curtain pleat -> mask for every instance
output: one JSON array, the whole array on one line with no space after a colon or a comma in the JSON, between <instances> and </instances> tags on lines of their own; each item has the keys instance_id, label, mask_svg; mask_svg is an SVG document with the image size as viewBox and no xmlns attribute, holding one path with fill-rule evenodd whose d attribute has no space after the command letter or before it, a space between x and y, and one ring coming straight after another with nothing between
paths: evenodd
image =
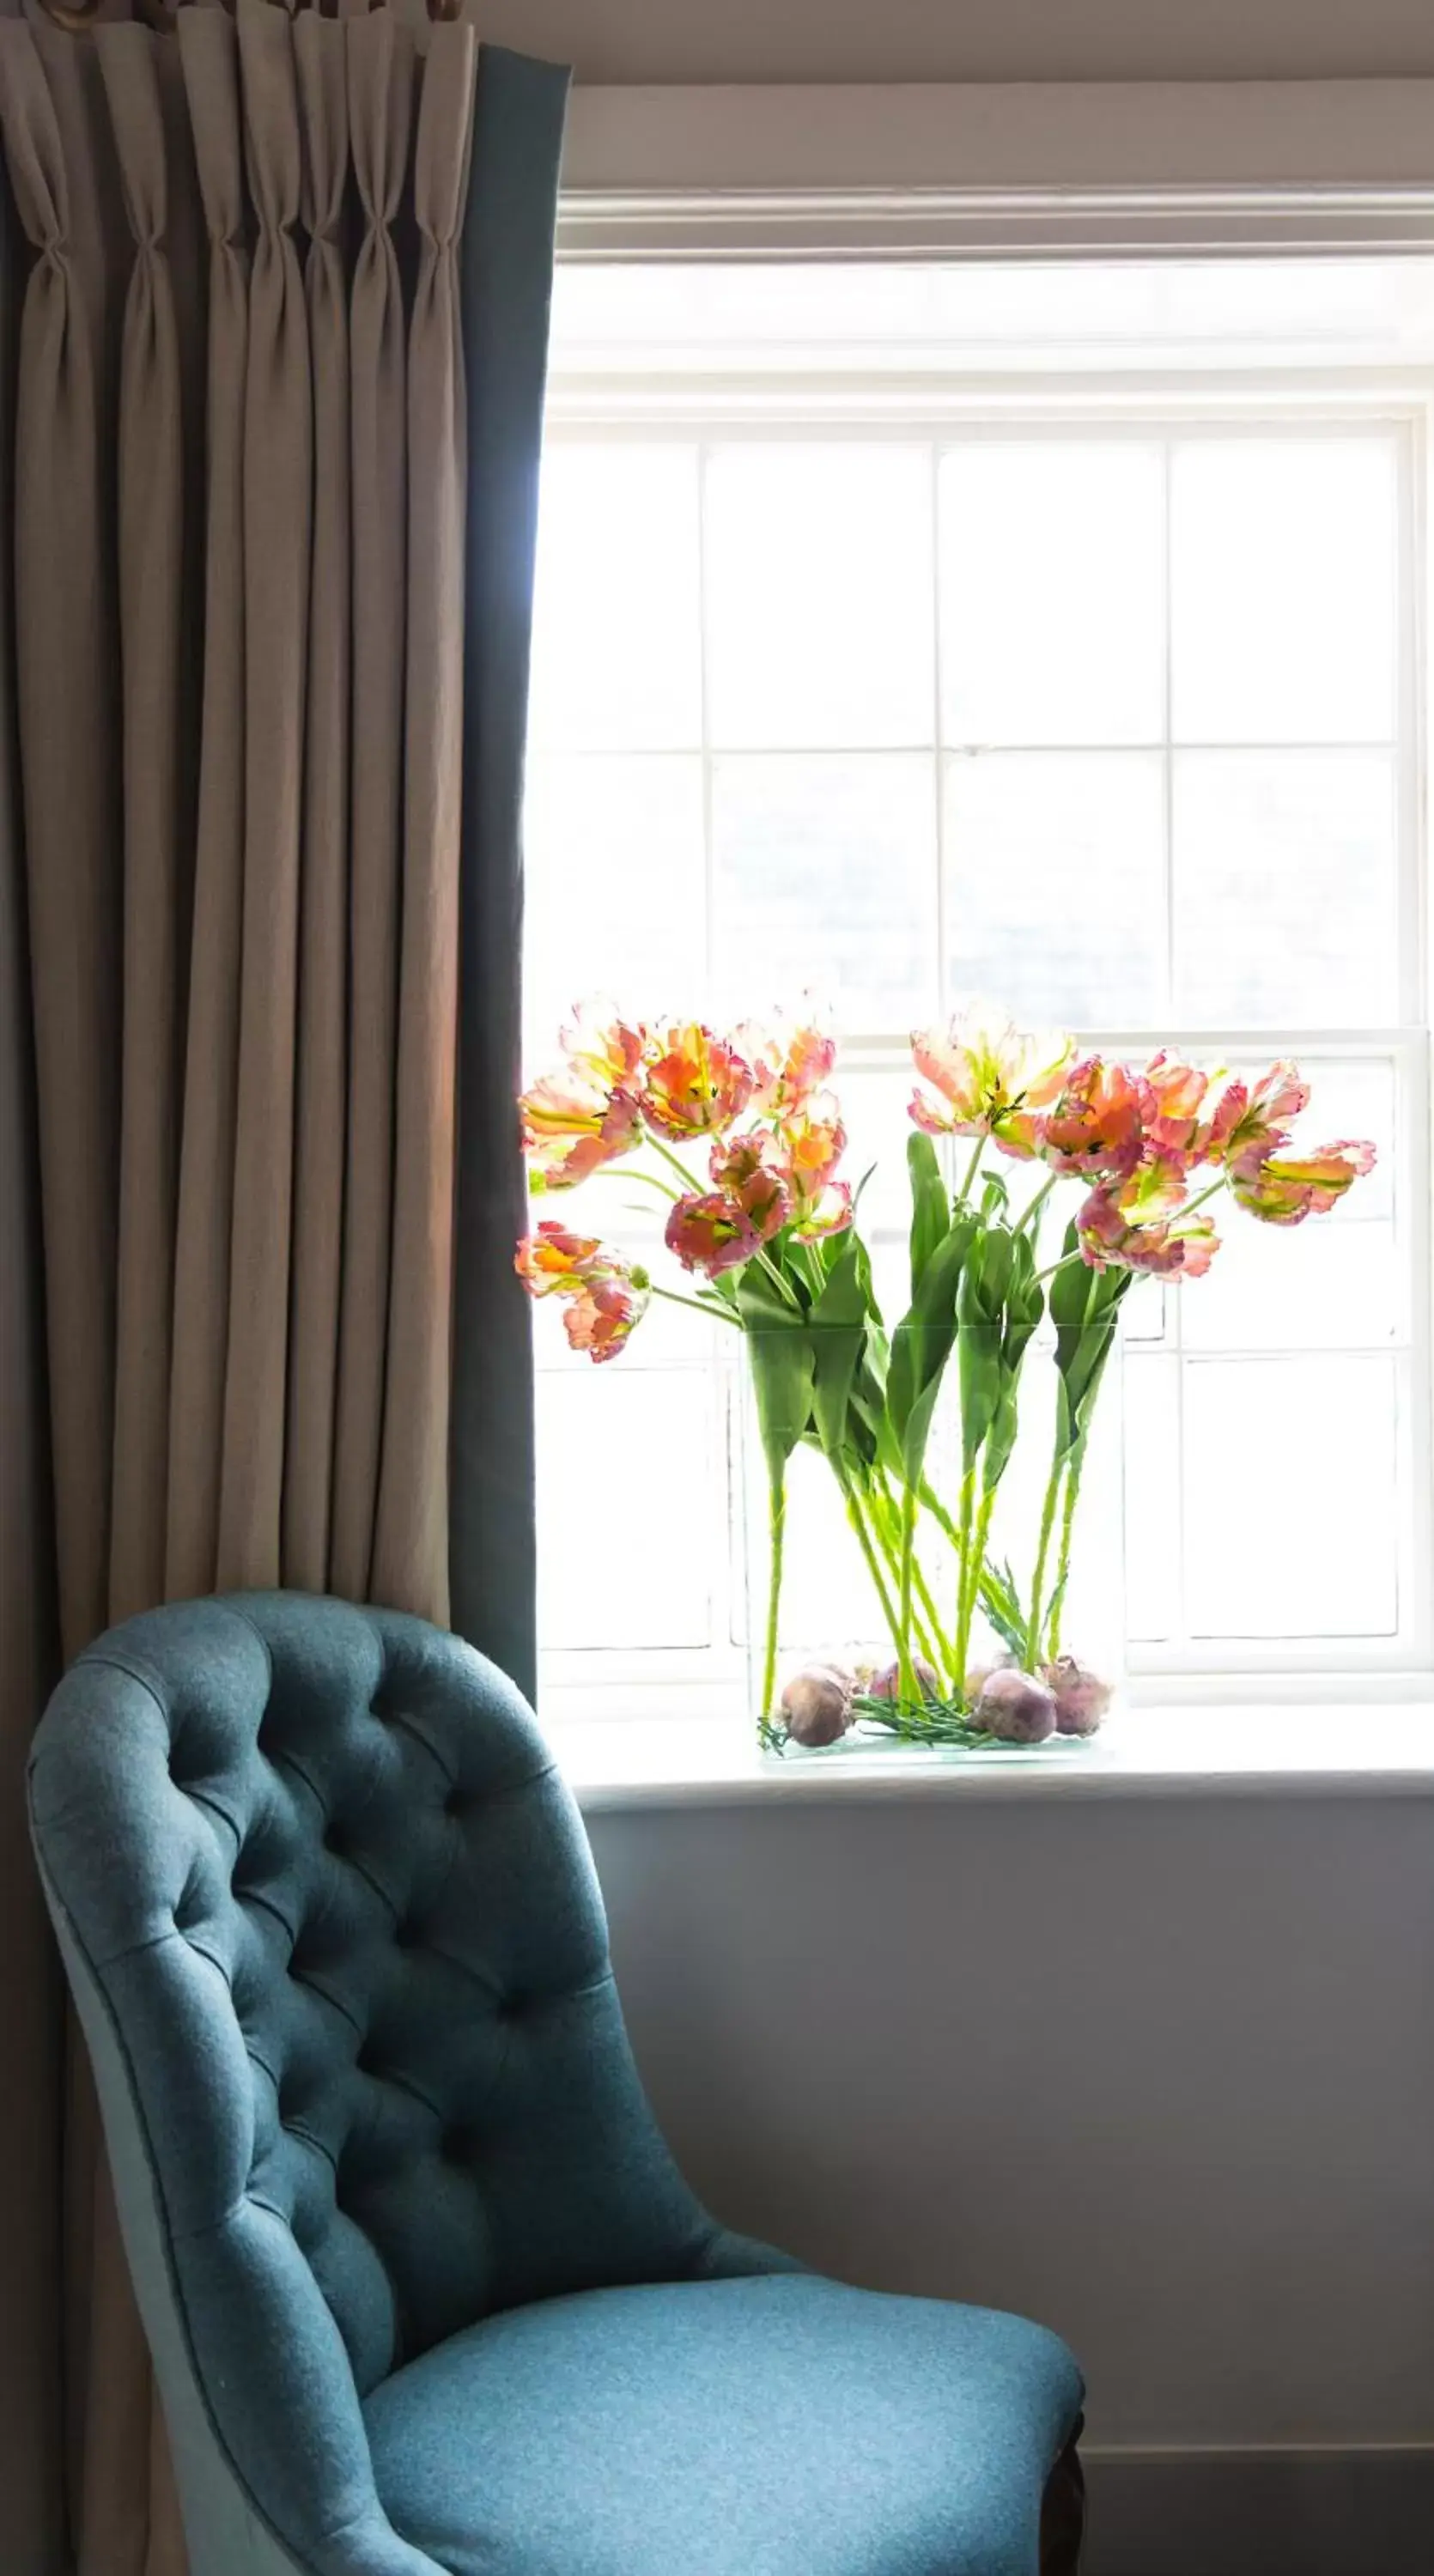
<instances>
[{"instance_id":1,"label":"curtain pleat","mask_svg":"<svg viewBox=\"0 0 1434 2576\"><path fill-rule=\"evenodd\" d=\"M24 20L0 18L0 110L17 213L38 255L29 279L22 320L15 432L15 582L18 703L27 863L61 1629L67 1655L103 1626L107 1613L115 1332L122 887L111 844L119 781L112 675L117 657L108 441L102 452L96 381L100 331L70 229L71 173L47 68ZM61 94L76 90L72 49L58 56Z\"/></svg>"},{"instance_id":2,"label":"curtain pleat","mask_svg":"<svg viewBox=\"0 0 1434 2576\"><path fill-rule=\"evenodd\" d=\"M362 1598L370 1585L382 1423L383 1356L387 1346L400 903L404 673L394 648L406 625L406 354L402 288L393 228L408 163L414 64L413 36L387 10L346 21L351 146L362 224L351 289L353 713L349 934L353 1041L350 1052L331 1574L336 1592Z\"/></svg>"},{"instance_id":3,"label":"curtain pleat","mask_svg":"<svg viewBox=\"0 0 1434 2576\"><path fill-rule=\"evenodd\" d=\"M229 1316L239 1049L239 979L246 814L245 778L244 393L248 364L249 280L237 32L225 9L182 9L177 32L208 244L203 636L194 891L177 1213L165 1583L167 1597L188 1598L216 1582Z\"/></svg>"},{"instance_id":4,"label":"curtain pleat","mask_svg":"<svg viewBox=\"0 0 1434 2576\"><path fill-rule=\"evenodd\" d=\"M142 25L120 24L101 29L97 38L135 254L124 310L117 439L124 855L120 1179L109 1611L123 1617L162 1596L164 1576L180 1026L189 908L189 817L179 811L179 690L184 498L179 338L167 249L167 163L155 60L158 40Z\"/></svg>"},{"instance_id":5,"label":"curtain pleat","mask_svg":"<svg viewBox=\"0 0 1434 2576\"><path fill-rule=\"evenodd\" d=\"M305 287L313 378L315 455L323 462L314 484L299 982L296 1153L287 1473L284 1494L284 1553L290 1581L320 1591L328 1585L345 1167L345 1117L349 1015L347 937L352 584L348 289L344 251L349 156L346 37L342 24L310 10L295 22L294 39L304 145Z\"/></svg>"},{"instance_id":6,"label":"curtain pleat","mask_svg":"<svg viewBox=\"0 0 1434 2576\"><path fill-rule=\"evenodd\" d=\"M453 1209L459 845L462 790L463 634L455 567L462 564L465 539L466 394L458 296L457 240L466 184L476 50L472 29L452 21L433 28L424 57L412 196L421 245L408 339L408 604L403 888L398 1013L389 1340L373 1580L381 1598L427 1594L428 1616L446 1622L448 1612L446 1523Z\"/></svg>"},{"instance_id":7,"label":"curtain pleat","mask_svg":"<svg viewBox=\"0 0 1434 2576\"><path fill-rule=\"evenodd\" d=\"M265 1583L280 1566L290 1266L299 874L313 463L312 385L305 294L294 233L299 213L301 150L291 20L266 0L237 0L246 164L257 232L250 275L248 344L244 394L245 794L244 888L240 954L239 1056L218 1575L221 1588Z\"/></svg>"},{"instance_id":8,"label":"curtain pleat","mask_svg":"<svg viewBox=\"0 0 1434 2576\"><path fill-rule=\"evenodd\" d=\"M27 1847L22 1782L30 1729L58 1664L47 1430L47 1401L27 909L16 716L13 558L15 390L23 277L20 228L7 176L0 165L0 1246L0 1685L0 2054L13 2075L0 2134L0 2488L6 2544L27 2576L60 2576L63 2535L60 2350L62 2016L56 1967Z\"/></svg>"},{"instance_id":9,"label":"curtain pleat","mask_svg":"<svg viewBox=\"0 0 1434 2576\"><path fill-rule=\"evenodd\" d=\"M161 2419L126 2274L85 2056L63 2014L20 1818L24 1747L56 1662L138 1607L219 1587L287 1583L447 1616L451 1543L483 1553L477 1637L498 1655L530 1625L530 1441L512 1290L519 781L548 278L566 76L478 46L470 23L430 24L422 2L186 0L169 17L113 0L89 33L65 32L36 0L0 0L0 468L0 1221L18 1294L0 1319L1 1899L24 2112L0 2134L0 2363L25 2357L24 2458L0 2505L0 2562L19 2529L24 2576L185 2576L185 2550ZM493 1293L499 1338L476 1377L452 1314ZM486 1400L486 1510L470 1507ZM483 296L475 303L473 225L481 208Z\"/></svg>"}]
</instances>

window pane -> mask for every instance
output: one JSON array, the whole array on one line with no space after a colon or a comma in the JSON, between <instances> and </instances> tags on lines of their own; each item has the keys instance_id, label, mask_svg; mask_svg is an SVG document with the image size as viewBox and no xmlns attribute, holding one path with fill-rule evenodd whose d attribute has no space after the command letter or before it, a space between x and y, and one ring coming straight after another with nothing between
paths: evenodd
<instances>
[{"instance_id":1,"label":"window pane","mask_svg":"<svg viewBox=\"0 0 1434 2576\"><path fill-rule=\"evenodd\" d=\"M605 992L636 1018L701 1004L705 994L705 924L702 777L699 755L545 755L535 755L529 762L524 819L526 872L525 1014L531 1049L546 1057L556 1028L575 1000Z\"/></svg>"},{"instance_id":2,"label":"window pane","mask_svg":"<svg viewBox=\"0 0 1434 2576\"><path fill-rule=\"evenodd\" d=\"M1185 1020L1210 1024L1373 1025L1397 1018L1396 864L1394 776L1390 755L1361 752L1177 753L1174 766L1174 871L1177 1010Z\"/></svg>"},{"instance_id":3,"label":"window pane","mask_svg":"<svg viewBox=\"0 0 1434 2576\"><path fill-rule=\"evenodd\" d=\"M809 989L829 999L844 1030L896 1030L933 1011L937 1001L935 820L930 759L872 754L866 757L731 757L716 762L713 783L716 969L719 1004L745 1011L770 997L790 999Z\"/></svg>"},{"instance_id":4,"label":"window pane","mask_svg":"<svg viewBox=\"0 0 1434 2576\"><path fill-rule=\"evenodd\" d=\"M1290 1230L1259 1224L1224 1200L1213 1210L1222 1243L1208 1277L1180 1289L1185 1348L1273 1350L1332 1346L1367 1347L1392 1341L1397 1320L1397 1277L1392 1225L1384 1222L1334 1225L1324 1218L1310 1218L1292 1243Z\"/></svg>"},{"instance_id":5,"label":"window pane","mask_svg":"<svg viewBox=\"0 0 1434 2576\"><path fill-rule=\"evenodd\" d=\"M862 1229L870 1241L872 1234L893 1233L905 1245L910 1223L910 1200L906 1156L907 1139L912 1131L906 1112L914 1083L909 1059L897 1065L862 1065L849 1057L839 1060L833 1082L841 1102L848 1143L843 1169L855 1188L870 1168L872 1176L861 1201Z\"/></svg>"},{"instance_id":6,"label":"window pane","mask_svg":"<svg viewBox=\"0 0 1434 2576\"><path fill-rule=\"evenodd\" d=\"M1214 743L1383 740L1393 735L1396 572L1394 447L1383 439L1258 440L1234 438L1178 445L1173 459L1172 524L1174 730L1178 741Z\"/></svg>"},{"instance_id":7,"label":"window pane","mask_svg":"<svg viewBox=\"0 0 1434 2576\"><path fill-rule=\"evenodd\" d=\"M980 990L1026 1019L1091 1027L1151 1022L1163 1009L1165 978L1163 800L1160 760L1155 754L1011 754L957 758L947 765L947 940L951 991Z\"/></svg>"},{"instance_id":8,"label":"window pane","mask_svg":"<svg viewBox=\"0 0 1434 2576\"><path fill-rule=\"evenodd\" d=\"M538 1384L540 1635L546 1649L707 1646L711 1632L710 1567L719 1560L725 1516L713 1430L713 1386L709 1371L645 1371L623 1360L581 1373L540 1373ZM645 1581L637 1568L630 1534L655 1527L662 1497L680 1487L683 1526L680 1542L661 1548L660 1562ZM693 1531L692 1513L710 1513L712 1528Z\"/></svg>"},{"instance_id":9,"label":"window pane","mask_svg":"<svg viewBox=\"0 0 1434 2576\"><path fill-rule=\"evenodd\" d=\"M827 445L723 448L709 460L706 489L710 720L714 742L723 747L876 747L925 744L932 739L934 702L929 464L923 450Z\"/></svg>"},{"instance_id":10,"label":"window pane","mask_svg":"<svg viewBox=\"0 0 1434 2576\"><path fill-rule=\"evenodd\" d=\"M697 461L695 448L671 445L584 447L562 443L549 448L543 466L529 740L536 746L562 749L695 747L700 742L701 714Z\"/></svg>"},{"instance_id":11,"label":"window pane","mask_svg":"<svg viewBox=\"0 0 1434 2576\"><path fill-rule=\"evenodd\" d=\"M778 1681L805 1655L885 1656L890 1652L880 1606L829 1464L815 1449L801 1445L790 1462L780 1625L781 1662ZM765 1616L767 1569L767 1486L756 1427L748 1405L742 1428L746 1473L747 1595L734 1601L733 1642L745 1643L748 1624L760 1638Z\"/></svg>"},{"instance_id":12,"label":"window pane","mask_svg":"<svg viewBox=\"0 0 1434 2576\"><path fill-rule=\"evenodd\" d=\"M1129 1637L1135 1643L1176 1637L1181 1627L1181 1556L1178 1502L1179 1421L1179 1361L1173 1357L1133 1354L1129 1320L1125 1322L1124 1374L1125 1566ZM1132 1298L1123 1310L1128 1320L1136 1301Z\"/></svg>"},{"instance_id":13,"label":"window pane","mask_svg":"<svg viewBox=\"0 0 1434 2576\"><path fill-rule=\"evenodd\" d=\"M1159 450L1138 444L1045 443L962 446L944 456L940 472L940 525L943 733L951 744L1038 744L1151 742L1164 732L1163 477Z\"/></svg>"},{"instance_id":14,"label":"window pane","mask_svg":"<svg viewBox=\"0 0 1434 2576\"><path fill-rule=\"evenodd\" d=\"M1396 1626L1396 1496L1395 1363L1386 1357L1305 1358L1187 1362L1185 1397L1185 1541L1190 1630L1195 1637L1388 1635Z\"/></svg>"}]
</instances>

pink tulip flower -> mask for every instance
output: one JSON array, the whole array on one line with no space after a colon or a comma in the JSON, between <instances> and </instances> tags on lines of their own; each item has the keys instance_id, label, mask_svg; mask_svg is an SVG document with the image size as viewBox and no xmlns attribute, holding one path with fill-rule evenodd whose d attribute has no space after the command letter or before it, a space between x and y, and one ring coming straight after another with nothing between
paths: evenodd
<instances>
[{"instance_id":1,"label":"pink tulip flower","mask_svg":"<svg viewBox=\"0 0 1434 2576\"><path fill-rule=\"evenodd\" d=\"M652 1293L646 1271L626 1261L595 1238L577 1235L553 1219L544 1219L536 1235L524 1238L516 1249L514 1269L534 1299L556 1294L565 1304L564 1325L570 1345L600 1363L616 1355L646 1311Z\"/></svg>"},{"instance_id":2,"label":"pink tulip flower","mask_svg":"<svg viewBox=\"0 0 1434 2576\"><path fill-rule=\"evenodd\" d=\"M1127 1067L1093 1056L1085 1059L1069 1073L1054 1105L1036 1123L1035 1151L1052 1169L1063 1175L1093 1178L1130 1173L1140 1160L1147 1124L1155 1117L1155 1096L1146 1078L1132 1075Z\"/></svg>"},{"instance_id":3,"label":"pink tulip flower","mask_svg":"<svg viewBox=\"0 0 1434 2576\"><path fill-rule=\"evenodd\" d=\"M636 1098L622 1089L604 1096L582 1085L576 1077L560 1073L540 1078L520 1099L522 1141L530 1163L530 1187L536 1194L576 1187L598 1169L632 1150L641 1139L641 1118Z\"/></svg>"},{"instance_id":4,"label":"pink tulip flower","mask_svg":"<svg viewBox=\"0 0 1434 2576\"><path fill-rule=\"evenodd\" d=\"M753 1071L752 1107L763 1114L782 1119L803 1106L829 1077L836 1061L837 1041L822 1025L815 1009L808 1000L805 1017L798 1019L780 1013L768 1024L745 1023L736 1033L736 1044Z\"/></svg>"},{"instance_id":5,"label":"pink tulip flower","mask_svg":"<svg viewBox=\"0 0 1434 2576\"><path fill-rule=\"evenodd\" d=\"M1369 1141L1339 1140L1303 1155L1266 1154L1258 1142L1247 1147L1230 1165L1230 1185L1235 1200L1260 1222L1293 1226L1312 1214L1327 1213L1359 1178L1373 1169L1377 1150Z\"/></svg>"},{"instance_id":6,"label":"pink tulip flower","mask_svg":"<svg viewBox=\"0 0 1434 2576\"><path fill-rule=\"evenodd\" d=\"M1108 1179L1097 1186L1078 1212L1076 1223L1081 1255L1088 1266L1099 1271L1115 1267L1170 1278L1193 1278L1205 1274L1220 1244L1209 1216L1199 1212L1181 1219L1177 1205L1164 1213L1140 1212L1140 1200L1129 1206L1122 1203L1131 1184ZM1147 1212L1157 1207L1170 1186L1168 1181L1159 1183L1146 1201Z\"/></svg>"},{"instance_id":7,"label":"pink tulip flower","mask_svg":"<svg viewBox=\"0 0 1434 2576\"><path fill-rule=\"evenodd\" d=\"M580 1006L558 1040L564 1062L558 1070L542 1077L519 1097L522 1142L531 1164L530 1184L536 1193L573 1188L605 1164L632 1150L640 1138L641 1123L634 1083L642 1055L643 1031L630 1027L604 1005Z\"/></svg>"},{"instance_id":8,"label":"pink tulip flower","mask_svg":"<svg viewBox=\"0 0 1434 2576\"><path fill-rule=\"evenodd\" d=\"M793 1203L790 1176L779 1140L768 1129L752 1129L714 1143L709 1165L714 1192L733 1202L752 1226L759 1242L767 1242L785 1225Z\"/></svg>"},{"instance_id":9,"label":"pink tulip flower","mask_svg":"<svg viewBox=\"0 0 1434 2576\"><path fill-rule=\"evenodd\" d=\"M1074 1048L1069 1036L1024 1034L980 1005L973 1005L953 1018L945 1035L925 1031L912 1036L912 1050L920 1082L912 1095L908 1113L914 1124L931 1135L989 1136L1008 1152L1023 1158L1034 1149L1029 1113L1048 1106L1058 1098Z\"/></svg>"},{"instance_id":10,"label":"pink tulip flower","mask_svg":"<svg viewBox=\"0 0 1434 2576\"><path fill-rule=\"evenodd\" d=\"M1147 1144L1159 1152L1174 1152L1190 1160L1198 1159L1197 1148L1205 1126L1200 1113L1210 1103L1212 1084L1218 1087L1224 1078L1172 1058L1163 1048L1148 1062L1142 1078L1151 1098L1147 1121Z\"/></svg>"},{"instance_id":11,"label":"pink tulip flower","mask_svg":"<svg viewBox=\"0 0 1434 2576\"><path fill-rule=\"evenodd\" d=\"M700 1271L712 1279L750 1259L763 1241L759 1229L737 1200L721 1190L703 1194L689 1193L674 1202L665 1227L665 1243L689 1272Z\"/></svg>"},{"instance_id":12,"label":"pink tulip flower","mask_svg":"<svg viewBox=\"0 0 1434 2576\"><path fill-rule=\"evenodd\" d=\"M833 1178L846 1149L847 1138L838 1103L830 1092L822 1092L808 1098L802 1106L782 1119L777 1130L777 1141L798 1200L815 1196Z\"/></svg>"},{"instance_id":13,"label":"pink tulip flower","mask_svg":"<svg viewBox=\"0 0 1434 2576\"><path fill-rule=\"evenodd\" d=\"M1281 1059L1250 1087L1239 1081L1229 1083L1218 1104L1202 1149L1202 1160L1232 1164L1256 1148L1268 1155L1287 1140L1288 1124L1308 1106L1311 1088L1293 1063Z\"/></svg>"},{"instance_id":14,"label":"pink tulip flower","mask_svg":"<svg viewBox=\"0 0 1434 2576\"><path fill-rule=\"evenodd\" d=\"M847 1183L829 1183L813 1198L803 1201L793 1214L793 1231L799 1240L812 1241L842 1233L852 1225L854 1211L852 1191Z\"/></svg>"},{"instance_id":15,"label":"pink tulip flower","mask_svg":"<svg viewBox=\"0 0 1434 2576\"><path fill-rule=\"evenodd\" d=\"M725 1132L748 1105L755 1085L752 1069L735 1047L700 1022L677 1023L653 1034L648 1048L640 1096L642 1113L649 1127L661 1137L680 1142Z\"/></svg>"},{"instance_id":16,"label":"pink tulip flower","mask_svg":"<svg viewBox=\"0 0 1434 2576\"><path fill-rule=\"evenodd\" d=\"M614 1278L593 1283L585 1293L565 1308L564 1324L570 1346L576 1351L586 1351L594 1363L602 1363L618 1355L645 1311L651 1295L641 1275L634 1271L625 1279Z\"/></svg>"}]
</instances>

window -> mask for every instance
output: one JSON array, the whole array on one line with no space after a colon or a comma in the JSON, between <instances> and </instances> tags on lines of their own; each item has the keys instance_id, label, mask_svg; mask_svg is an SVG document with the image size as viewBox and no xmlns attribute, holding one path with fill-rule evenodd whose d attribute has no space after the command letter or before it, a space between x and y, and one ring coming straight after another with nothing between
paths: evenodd
<instances>
[{"instance_id":1,"label":"window","mask_svg":"<svg viewBox=\"0 0 1434 2576\"><path fill-rule=\"evenodd\" d=\"M881 1157L866 1206L901 1311L907 1035L972 990L1129 1052L1166 1040L1238 1069L1293 1052L1313 1078L1318 1134L1372 1136L1378 1174L1299 1241L1232 1222L1212 1276L1184 1295L1147 1284L1129 1304L1120 1435L1086 1542L1120 1569L1132 1668L1154 1692L1201 1673L1427 1673L1430 1645L1430 1163L1421 624L1428 391L1430 262L1374 260L1143 269L621 269L560 272L544 487L527 803L529 1047L536 1067L574 997L608 990L635 1013L693 1006L741 1018L812 986L835 1004L853 1171ZM562 1709L741 1703L745 1668L744 1405L729 1353L696 1317L654 1309L620 1364L596 1373L538 1316L544 1687ZM814 1461L794 1489L786 1626L792 1648L829 1644L833 1581L859 1600L862 1572ZM591 1224L633 1241L641 1220L609 1177Z\"/></svg>"}]
</instances>

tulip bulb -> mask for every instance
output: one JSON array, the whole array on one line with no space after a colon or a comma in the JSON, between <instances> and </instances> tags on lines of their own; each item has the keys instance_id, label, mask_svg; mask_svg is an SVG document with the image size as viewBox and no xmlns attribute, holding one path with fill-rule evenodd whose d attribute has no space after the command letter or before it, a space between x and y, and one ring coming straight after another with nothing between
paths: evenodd
<instances>
[{"instance_id":1,"label":"tulip bulb","mask_svg":"<svg viewBox=\"0 0 1434 2576\"><path fill-rule=\"evenodd\" d=\"M868 1684L869 1696L894 1703L904 1697L900 1663L894 1661L876 1671ZM918 1697L923 1700L936 1701L942 1697L940 1679L927 1659L917 1656L912 1659L912 1670Z\"/></svg>"},{"instance_id":2,"label":"tulip bulb","mask_svg":"<svg viewBox=\"0 0 1434 2576\"><path fill-rule=\"evenodd\" d=\"M790 1739L802 1746L813 1749L826 1747L840 1740L852 1725L853 1676L838 1667L815 1664L800 1671L787 1681L781 1694L780 1709Z\"/></svg>"},{"instance_id":3,"label":"tulip bulb","mask_svg":"<svg viewBox=\"0 0 1434 2576\"><path fill-rule=\"evenodd\" d=\"M1113 1694L1112 1686L1067 1655L1041 1667L1041 1677L1054 1695L1056 1708L1056 1725L1059 1732L1069 1736L1089 1736L1098 1730L1110 1705Z\"/></svg>"},{"instance_id":4,"label":"tulip bulb","mask_svg":"<svg viewBox=\"0 0 1434 2576\"><path fill-rule=\"evenodd\" d=\"M986 1679L974 1711L974 1724L1006 1743L1033 1745L1047 1740L1057 1729L1056 1697L1045 1682L1015 1668L1005 1667L992 1672Z\"/></svg>"}]
</instances>

